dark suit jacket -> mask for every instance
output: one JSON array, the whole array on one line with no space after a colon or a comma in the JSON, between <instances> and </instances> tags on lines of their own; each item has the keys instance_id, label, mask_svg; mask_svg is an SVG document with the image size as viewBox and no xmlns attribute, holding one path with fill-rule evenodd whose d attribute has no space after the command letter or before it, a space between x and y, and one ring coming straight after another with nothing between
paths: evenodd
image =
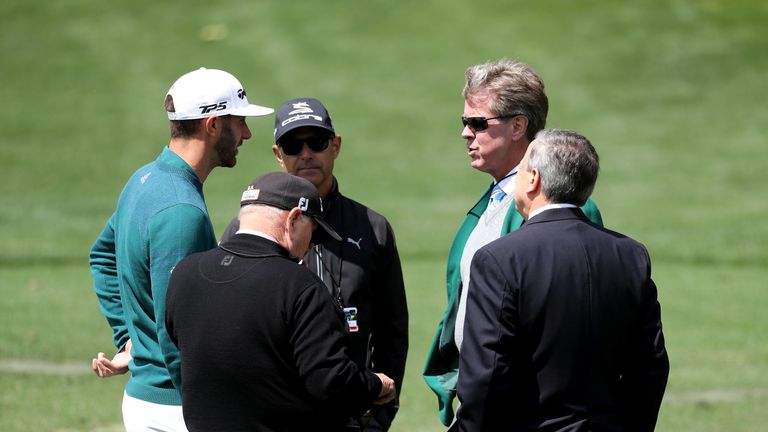
<instances>
[{"instance_id":1,"label":"dark suit jacket","mask_svg":"<svg viewBox=\"0 0 768 432\"><path fill-rule=\"evenodd\" d=\"M463 431L650 431L654 429L669 371L656 288L651 278L650 258L643 245L625 236L590 223L579 209L549 209L535 216L518 230L481 248L473 258L458 384L459 407L457 425Z\"/></svg>"}]
</instances>

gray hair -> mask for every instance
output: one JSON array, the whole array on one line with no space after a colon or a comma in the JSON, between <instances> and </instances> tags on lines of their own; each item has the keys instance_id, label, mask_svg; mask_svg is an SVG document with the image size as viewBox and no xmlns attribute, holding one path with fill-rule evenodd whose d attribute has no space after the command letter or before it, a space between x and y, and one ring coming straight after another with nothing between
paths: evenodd
<instances>
[{"instance_id":1,"label":"gray hair","mask_svg":"<svg viewBox=\"0 0 768 432\"><path fill-rule=\"evenodd\" d=\"M527 168L528 172L535 168L540 172L543 195L552 203L566 203L582 206L593 192L599 171L599 158L597 152L587 138L573 131L560 129L544 129L536 134L534 144L530 150Z\"/></svg>"},{"instance_id":2,"label":"gray hair","mask_svg":"<svg viewBox=\"0 0 768 432\"><path fill-rule=\"evenodd\" d=\"M545 127L548 110L548 99L544 90L544 83L536 72L527 64L505 58L469 67L465 72L465 83L462 93L465 100L488 95L496 97L490 110L497 116L523 114L528 120L526 135L529 141L533 140L536 133Z\"/></svg>"},{"instance_id":3,"label":"gray hair","mask_svg":"<svg viewBox=\"0 0 768 432\"><path fill-rule=\"evenodd\" d=\"M239 213L239 218L241 218L245 215L256 214L260 217L267 219L273 222L277 222L281 221L281 218L286 211L275 207L262 204L247 204L249 205L242 206Z\"/></svg>"}]
</instances>

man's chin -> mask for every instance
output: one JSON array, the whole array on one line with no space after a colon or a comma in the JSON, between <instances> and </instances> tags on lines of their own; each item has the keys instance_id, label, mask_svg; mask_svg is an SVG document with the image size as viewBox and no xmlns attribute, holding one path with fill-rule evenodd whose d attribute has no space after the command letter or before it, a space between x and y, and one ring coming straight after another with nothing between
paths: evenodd
<instances>
[{"instance_id":1,"label":"man's chin","mask_svg":"<svg viewBox=\"0 0 768 432\"><path fill-rule=\"evenodd\" d=\"M309 181L317 187L317 183L319 183L322 178L320 170L315 168L309 168L298 170L292 174L305 179Z\"/></svg>"},{"instance_id":2,"label":"man's chin","mask_svg":"<svg viewBox=\"0 0 768 432\"><path fill-rule=\"evenodd\" d=\"M320 170L317 168L301 168L303 169L299 169L293 174L295 175L306 179L311 181L311 179L316 178L320 176Z\"/></svg>"}]
</instances>

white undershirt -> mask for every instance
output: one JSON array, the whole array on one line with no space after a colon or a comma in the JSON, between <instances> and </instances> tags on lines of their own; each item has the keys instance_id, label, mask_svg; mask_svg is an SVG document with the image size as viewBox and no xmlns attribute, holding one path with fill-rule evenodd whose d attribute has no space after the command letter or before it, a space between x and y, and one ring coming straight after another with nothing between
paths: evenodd
<instances>
[{"instance_id":1,"label":"white undershirt","mask_svg":"<svg viewBox=\"0 0 768 432\"><path fill-rule=\"evenodd\" d=\"M576 208L578 207L572 204L562 203L556 204L550 204L540 207L533 211L529 214L528 219L529 220L535 216L547 210L562 208Z\"/></svg>"},{"instance_id":2,"label":"white undershirt","mask_svg":"<svg viewBox=\"0 0 768 432\"><path fill-rule=\"evenodd\" d=\"M515 186L515 178L518 172L518 166L516 166L500 181L497 183L499 186L504 192L507 196L513 195Z\"/></svg>"},{"instance_id":3,"label":"white undershirt","mask_svg":"<svg viewBox=\"0 0 768 432\"><path fill-rule=\"evenodd\" d=\"M240 229L235 233L238 234L245 234L252 235L264 238L273 242L279 244L277 240L273 237L263 232L255 230L245 229Z\"/></svg>"}]
</instances>

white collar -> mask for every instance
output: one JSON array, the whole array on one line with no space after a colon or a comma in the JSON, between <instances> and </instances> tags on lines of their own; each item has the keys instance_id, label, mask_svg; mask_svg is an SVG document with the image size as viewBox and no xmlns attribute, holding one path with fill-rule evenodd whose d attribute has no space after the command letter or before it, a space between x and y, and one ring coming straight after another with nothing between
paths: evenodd
<instances>
[{"instance_id":1,"label":"white collar","mask_svg":"<svg viewBox=\"0 0 768 432\"><path fill-rule=\"evenodd\" d=\"M245 229L240 229L235 233L238 234L244 234L258 236L279 244L277 240L273 237L263 232L255 230Z\"/></svg>"},{"instance_id":2,"label":"white collar","mask_svg":"<svg viewBox=\"0 0 768 432\"><path fill-rule=\"evenodd\" d=\"M533 211L529 214L528 219L529 220L535 216L545 211L553 209L566 208L576 208L578 207L572 204L562 203L556 204L550 204L540 207Z\"/></svg>"},{"instance_id":3,"label":"white collar","mask_svg":"<svg viewBox=\"0 0 768 432\"><path fill-rule=\"evenodd\" d=\"M518 172L519 165L513 168L507 175L498 182L494 182L494 187L497 183L499 186L505 193L508 196L512 195L514 191L514 184L515 186L514 179Z\"/></svg>"}]
</instances>

